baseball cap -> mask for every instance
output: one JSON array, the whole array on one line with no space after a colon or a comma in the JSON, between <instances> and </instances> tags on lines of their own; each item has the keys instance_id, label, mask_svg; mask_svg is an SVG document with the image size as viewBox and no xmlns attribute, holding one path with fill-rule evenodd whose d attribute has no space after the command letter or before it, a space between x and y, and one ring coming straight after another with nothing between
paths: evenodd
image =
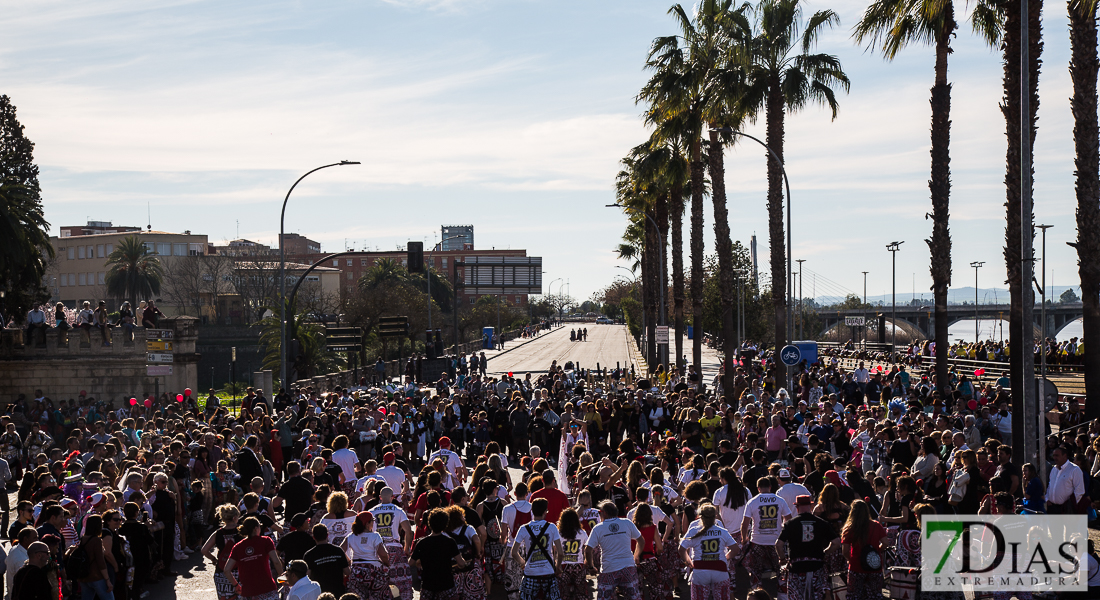
<instances>
[{"instance_id":1,"label":"baseball cap","mask_svg":"<svg viewBox=\"0 0 1100 600\"><path fill-rule=\"evenodd\" d=\"M451 444L450 437L444 436L439 439L439 446L442 448L449 448Z\"/></svg>"},{"instance_id":2,"label":"baseball cap","mask_svg":"<svg viewBox=\"0 0 1100 600\"><path fill-rule=\"evenodd\" d=\"M395 461L395 454L392 452L388 452L384 454L383 459L384 463L388 465L392 465Z\"/></svg>"},{"instance_id":3,"label":"baseball cap","mask_svg":"<svg viewBox=\"0 0 1100 600\"><path fill-rule=\"evenodd\" d=\"M789 470L785 469L780 469L778 473L778 478L787 480L791 479L791 474Z\"/></svg>"}]
</instances>

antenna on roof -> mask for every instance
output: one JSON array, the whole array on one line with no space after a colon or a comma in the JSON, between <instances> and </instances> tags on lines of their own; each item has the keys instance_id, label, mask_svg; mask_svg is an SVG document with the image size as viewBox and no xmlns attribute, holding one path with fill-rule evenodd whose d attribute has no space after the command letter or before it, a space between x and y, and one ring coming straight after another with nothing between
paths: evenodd
<instances>
[{"instance_id":1,"label":"antenna on roof","mask_svg":"<svg viewBox=\"0 0 1100 600\"><path fill-rule=\"evenodd\" d=\"M147 201L147 215L148 221L147 226L147 230L151 231L151 203Z\"/></svg>"}]
</instances>

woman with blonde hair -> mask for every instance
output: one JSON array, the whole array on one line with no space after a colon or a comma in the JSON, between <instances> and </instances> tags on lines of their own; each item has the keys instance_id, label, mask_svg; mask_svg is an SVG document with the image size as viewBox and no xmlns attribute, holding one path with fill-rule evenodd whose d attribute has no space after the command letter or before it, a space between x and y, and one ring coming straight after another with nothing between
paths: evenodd
<instances>
[{"instance_id":1,"label":"woman with blonde hair","mask_svg":"<svg viewBox=\"0 0 1100 600\"><path fill-rule=\"evenodd\" d=\"M454 540L467 565L454 570L454 582L457 595L467 600L486 600L489 584L485 576L481 561L484 555L481 537L475 529L467 524L465 518L465 512L462 506L453 505L446 509L448 517L448 525L444 534Z\"/></svg>"},{"instance_id":2,"label":"woman with blonde hair","mask_svg":"<svg viewBox=\"0 0 1100 600\"><path fill-rule=\"evenodd\" d=\"M221 521L222 527L213 532L201 549L201 554L217 566L213 577L218 600L231 600L237 593L223 572L222 572L229 557L230 550L239 538L237 528L240 512L238 508L232 504L223 504L216 509L217 518ZM217 548L217 554L212 553Z\"/></svg>"},{"instance_id":3,"label":"woman with blonde hair","mask_svg":"<svg viewBox=\"0 0 1100 600\"><path fill-rule=\"evenodd\" d=\"M883 553L882 542L886 535L886 530L877 522L871 519L869 504L861 500L855 500L852 505L841 535L842 551L848 562L847 591L847 600L876 600L882 597L882 591L884 584L882 569L883 565Z\"/></svg>"},{"instance_id":4,"label":"woman with blonde hair","mask_svg":"<svg viewBox=\"0 0 1100 600\"><path fill-rule=\"evenodd\" d=\"M718 521L719 509L712 504L702 504L699 509L699 520L693 522L685 532L684 537L680 544L680 556L691 570L690 579L690 598L708 598L722 599L730 597L730 573L728 573L728 562L737 543L732 536Z\"/></svg>"},{"instance_id":5,"label":"woman with blonde hair","mask_svg":"<svg viewBox=\"0 0 1100 600\"><path fill-rule=\"evenodd\" d=\"M327 500L327 513L321 518L320 523L325 525L328 529L331 543L338 546L347 535L351 533L352 526L358 516L348 508L348 497L343 491L330 494Z\"/></svg>"}]
</instances>

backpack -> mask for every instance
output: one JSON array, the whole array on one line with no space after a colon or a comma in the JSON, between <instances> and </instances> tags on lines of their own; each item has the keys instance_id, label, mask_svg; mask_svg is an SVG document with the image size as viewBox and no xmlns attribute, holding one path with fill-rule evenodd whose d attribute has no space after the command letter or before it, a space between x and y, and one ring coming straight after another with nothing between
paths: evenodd
<instances>
[{"instance_id":1,"label":"backpack","mask_svg":"<svg viewBox=\"0 0 1100 600\"><path fill-rule=\"evenodd\" d=\"M91 561L83 542L82 542L66 550L64 557L64 563L67 577L71 580L79 580L88 576L91 571Z\"/></svg>"},{"instance_id":2,"label":"backpack","mask_svg":"<svg viewBox=\"0 0 1100 600\"><path fill-rule=\"evenodd\" d=\"M454 540L459 549L461 555L468 565L464 568L460 569L455 569L455 572L460 573L467 572L474 567L475 552L475 548L470 540L463 532L456 534L447 531L447 535Z\"/></svg>"},{"instance_id":3,"label":"backpack","mask_svg":"<svg viewBox=\"0 0 1100 600\"><path fill-rule=\"evenodd\" d=\"M881 555L875 548L868 544L863 546L860 553L860 566L865 571L873 572L882 570L882 559Z\"/></svg>"}]
</instances>

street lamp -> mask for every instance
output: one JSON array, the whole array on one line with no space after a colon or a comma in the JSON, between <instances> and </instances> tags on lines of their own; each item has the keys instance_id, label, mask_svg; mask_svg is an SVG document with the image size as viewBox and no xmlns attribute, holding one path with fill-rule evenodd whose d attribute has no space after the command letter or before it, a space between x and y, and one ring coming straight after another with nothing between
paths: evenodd
<instances>
[{"instance_id":1,"label":"street lamp","mask_svg":"<svg viewBox=\"0 0 1100 600\"><path fill-rule=\"evenodd\" d=\"M891 252L892 258L892 306L891 329L892 334L891 349L892 358L891 362L893 362L893 355L896 351L896 257L896 252L900 250L900 246L905 241L895 241L886 246L887 250Z\"/></svg>"},{"instance_id":2,"label":"street lamp","mask_svg":"<svg viewBox=\"0 0 1100 600\"><path fill-rule=\"evenodd\" d=\"M867 276L869 272L863 271L862 273L864 277L863 304L863 310L864 324L866 322L867 289ZM863 338L862 343L864 348L866 348L866 342L867 344L866 335L867 330L866 328L866 324L863 325L861 333Z\"/></svg>"},{"instance_id":3,"label":"street lamp","mask_svg":"<svg viewBox=\"0 0 1100 600\"><path fill-rule=\"evenodd\" d=\"M803 325L804 319L804 304L802 287L803 271L803 264L807 259L797 259L795 262L799 263L800 271L798 272L799 278L799 335L800 339L804 339L804 329Z\"/></svg>"},{"instance_id":4,"label":"street lamp","mask_svg":"<svg viewBox=\"0 0 1100 600\"><path fill-rule=\"evenodd\" d=\"M1042 270L1040 291L1041 295L1041 344L1042 348L1041 355L1041 379L1045 379L1046 373L1046 339L1047 325L1046 316L1045 275L1046 271L1045 266L1045 244L1046 230L1052 227L1051 225L1036 225L1036 227L1042 230L1042 249L1041 266Z\"/></svg>"},{"instance_id":5,"label":"street lamp","mask_svg":"<svg viewBox=\"0 0 1100 600\"><path fill-rule=\"evenodd\" d=\"M729 127L723 127L711 130L725 134L738 135L753 140L768 151L770 156L780 168L783 176L786 193L786 210L787 214L786 225L787 244L786 261L787 284L786 331L787 342L790 342L793 337L792 309L791 305L793 269L791 264L792 256L792 234L791 197L789 181L783 162L773 149L758 138ZM793 389L793 372L791 367L787 367L787 390ZM777 343L776 351L780 350Z\"/></svg>"},{"instance_id":6,"label":"street lamp","mask_svg":"<svg viewBox=\"0 0 1100 600\"><path fill-rule=\"evenodd\" d=\"M429 261L427 271L427 284L428 306L428 326L429 332L434 331L432 327L432 299L430 287L431 281L432 257L435 251L438 251L442 243L454 239L466 238L464 234L460 234L454 236L448 237L441 240L434 246L432 250L428 252ZM430 332L428 342L431 343ZM457 310L457 306L455 306L453 310Z\"/></svg>"},{"instance_id":7,"label":"street lamp","mask_svg":"<svg viewBox=\"0 0 1100 600\"><path fill-rule=\"evenodd\" d=\"M667 284L665 274L666 256L664 240L664 233L656 221L645 212L641 212L654 227L660 239L660 265L659 272L660 284L658 289L659 293L660 311L658 325L667 328L666 291ZM659 360L668 368L668 345L666 342L660 351L662 356ZM618 203L605 205L608 207L625 208L624 206Z\"/></svg>"},{"instance_id":8,"label":"street lamp","mask_svg":"<svg viewBox=\"0 0 1100 600\"><path fill-rule=\"evenodd\" d=\"M557 278L550 283L547 288L548 296L549 298L553 298L554 295L552 291L552 286L557 282L562 280L564 284L564 278ZM552 317L553 301L551 307L551 323L552 321Z\"/></svg>"},{"instance_id":9,"label":"street lamp","mask_svg":"<svg viewBox=\"0 0 1100 600\"><path fill-rule=\"evenodd\" d=\"M302 175L289 189L283 202L280 217L280 233L279 237L280 255L280 269L279 273L280 281L280 382L282 388L288 389L287 374L286 305L285 251L284 233L285 229L285 211L290 195L298 184L307 176L319 170L331 167L362 164L360 162L343 160L339 162L318 167Z\"/></svg>"},{"instance_id":10,"label":"street lamp","mask_svg":"<svg viewBox=\"0 0 1100 600\"><path fill-rule=\"evenodd\" d=\"M969 264L975 269L975 345L979 344L979 325L980 323L978 305L978 269L984 265L984 261L975 261Z\"/></svg>"}]
</instances>

